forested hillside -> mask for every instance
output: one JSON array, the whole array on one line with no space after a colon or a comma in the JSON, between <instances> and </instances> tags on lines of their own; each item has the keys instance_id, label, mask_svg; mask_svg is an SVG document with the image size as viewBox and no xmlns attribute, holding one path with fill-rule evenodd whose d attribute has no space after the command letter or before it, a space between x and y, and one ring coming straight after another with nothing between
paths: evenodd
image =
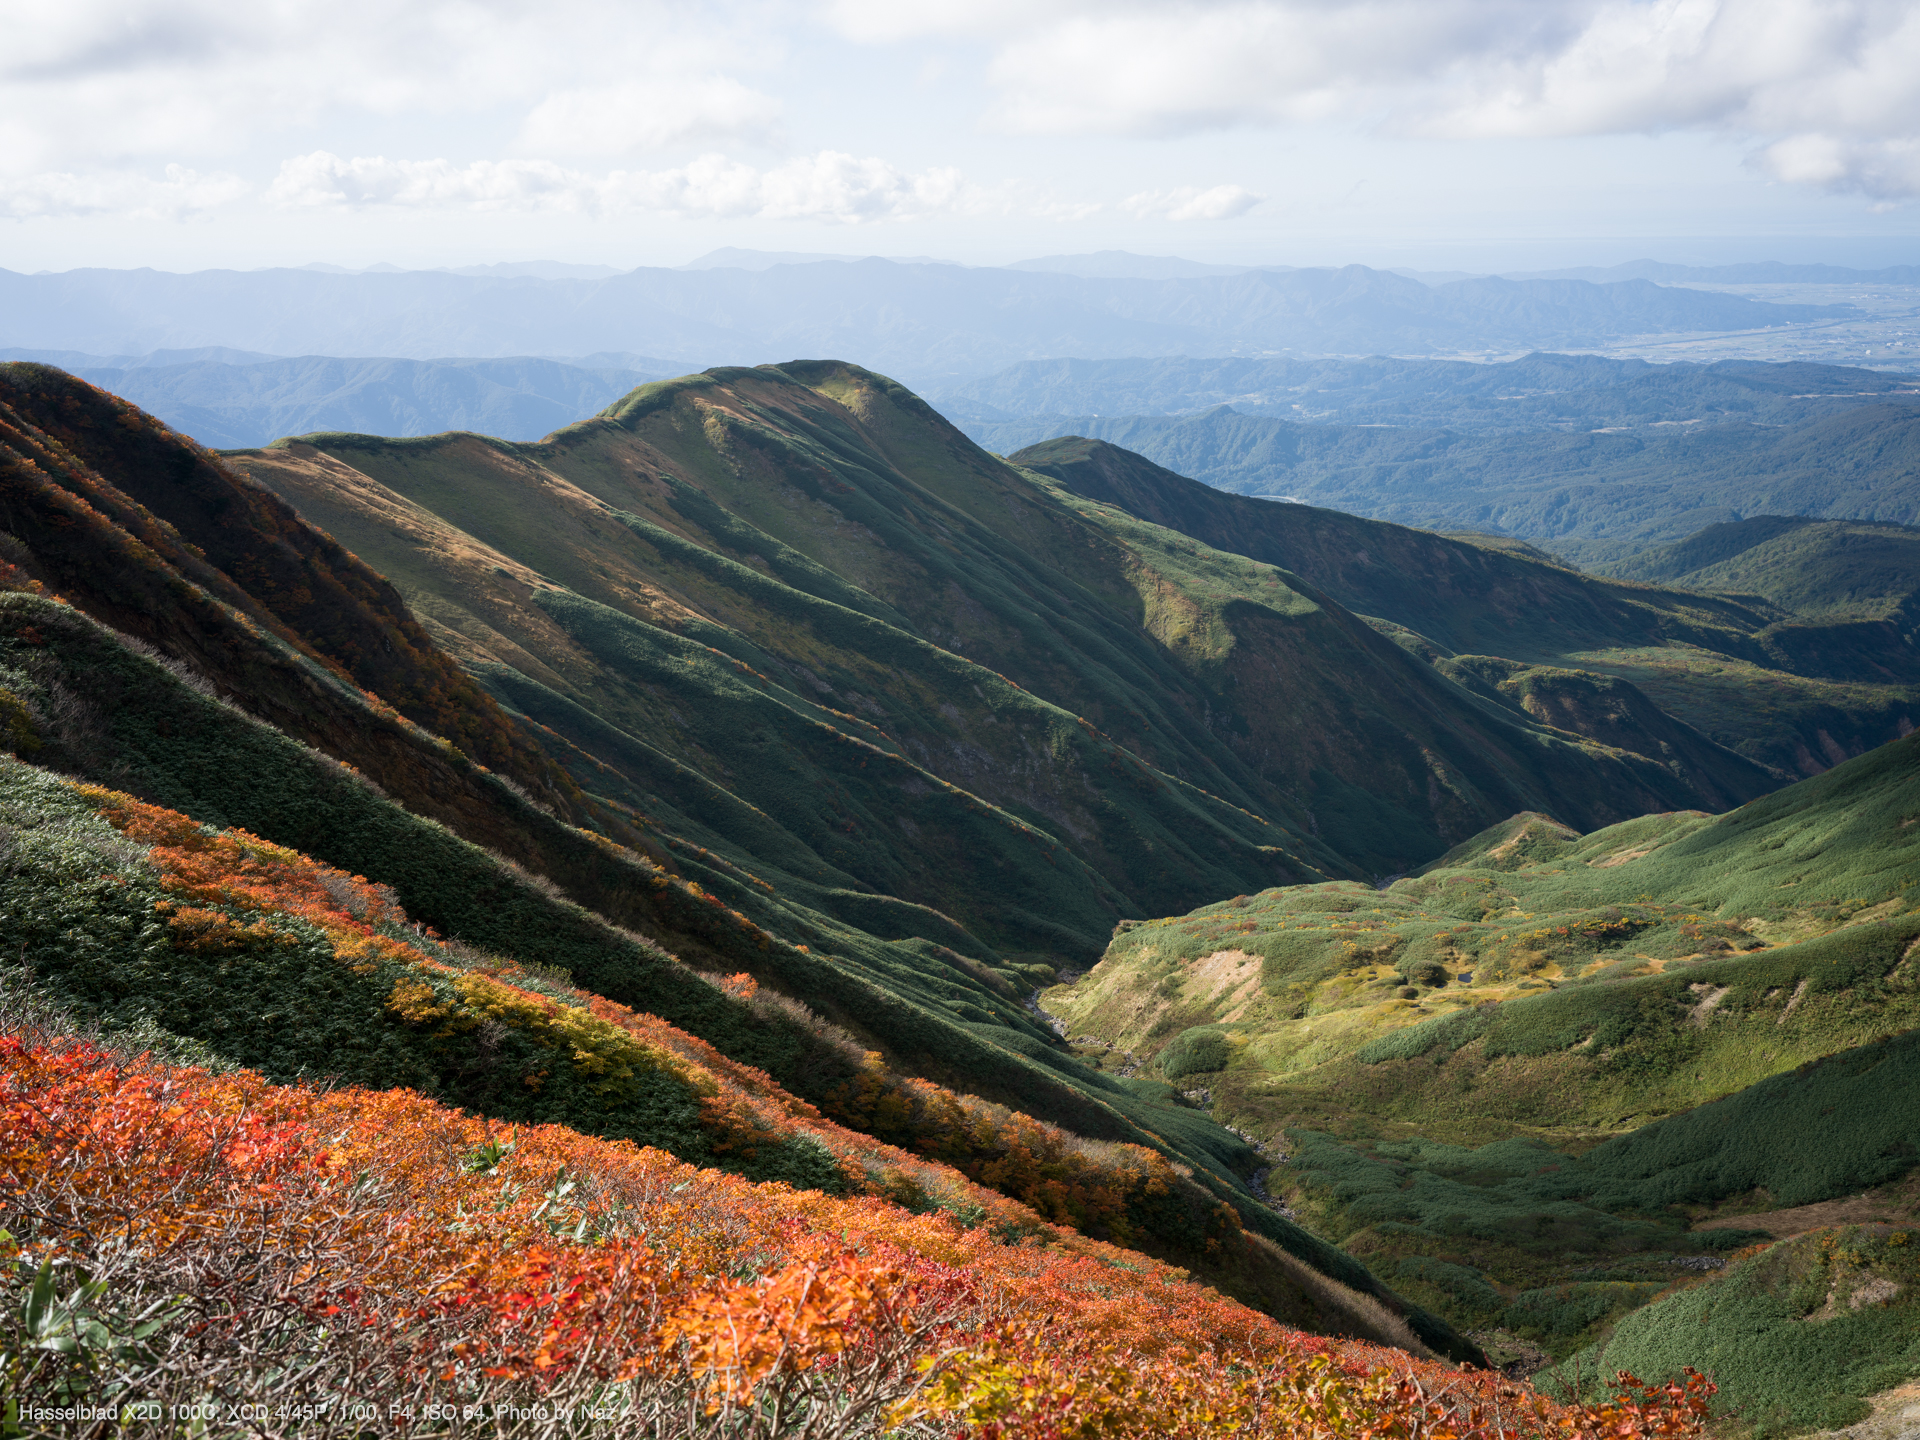
<instances>
[{"instance_id":1,"label":"forested hillside","mask_svg":"<svg viewBox=\"0 0 1920 1440\"><path fill-rule=\"evenodd\" d=\"M1308 423L1221 405L1198 414L1130 416L1112 413L961 422L980 444L1004 454L1056 437L1084 436L1136 450L1162 466L1230 492L1318 505L1403 524L1446 530L1483 529L1528 538L1580 563L1614 560L1750 514L1780 514L1912 524L1920 519L1920 407L1894 393L1844 405L1799 406L1784 426L1707 412L1633 428L1578 426L1474 433L1420 424Z\"/></svg>"}]
</instances>

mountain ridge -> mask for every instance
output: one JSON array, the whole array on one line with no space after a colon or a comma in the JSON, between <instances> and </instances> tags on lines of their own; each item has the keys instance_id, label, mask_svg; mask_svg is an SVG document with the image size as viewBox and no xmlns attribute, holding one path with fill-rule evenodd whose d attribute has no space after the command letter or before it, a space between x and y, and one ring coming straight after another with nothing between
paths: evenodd
<instances>
[{"instance_id":1,"label":"mountain ridge","mask_svg":"<svg viewBox=\"0 0 1920 1440\"><path fill-rule=\"evenodd\" d=\"M573 354L634 349L756 362L798 352L845 354L921 385L1049 354L1175 354L1210 349L1360 352L1585 345L1628 334L1754 328L1829 317L1834 307L1781 306L1635 280L1602 287L1578 281L1465 280L1438 287L1364 267L1151 280L1099 280L1041 272L898 263L871 258L752 271L643 269L591 281L432 273L342 275L297 271L167 273L85 270L30 276L0 272L0 347L47 347L107 354L212 345L275 353L354 353L426 358L436 355Z\"/></svg>"}]
</instances>

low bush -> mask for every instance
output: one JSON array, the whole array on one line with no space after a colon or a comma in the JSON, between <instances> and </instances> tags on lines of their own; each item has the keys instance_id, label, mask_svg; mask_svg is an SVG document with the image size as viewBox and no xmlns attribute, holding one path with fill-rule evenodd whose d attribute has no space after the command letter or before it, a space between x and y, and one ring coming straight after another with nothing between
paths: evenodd
<instances>
[{"instance_id":1,"label":"low bush","mask_svg":"<svg viewBox=\"0 0 1920 1440\"><path fill-rule=\"evenodd\" d=\"M1715 1283L1682 1290L1620 1319L1609 1339L1575 1355L1541 1378L1544 1387L1564 1396L1600 1394L1604 1377L1623 1367L1655 1382L1695 1365L1713 1374L1721 1389L1715 1407L1735 1413L1759 1437L1850 1426L1870 1413L1865 1398L1911 1378L1920 1364L1920 1306L1913 1297L1920 1278L1920 1231L1819 1231L1745 1259Z\"/></svg>"},{"instance_id":2,"label":"low bush","mask_svg":"<svg viewBox=\"0 0 1920 1440\"><path fill-rule=\"evenodd\" d=\"M1158 1061L1159 1067L1169 1081L1177 1080L1191 1074L1219 1071L1226 1067L1233 1055L1233 1047L1226 1033L1216 1028L1197 1027L1183 1031L1162 1051Z\"/></svg>"}]
</instances>

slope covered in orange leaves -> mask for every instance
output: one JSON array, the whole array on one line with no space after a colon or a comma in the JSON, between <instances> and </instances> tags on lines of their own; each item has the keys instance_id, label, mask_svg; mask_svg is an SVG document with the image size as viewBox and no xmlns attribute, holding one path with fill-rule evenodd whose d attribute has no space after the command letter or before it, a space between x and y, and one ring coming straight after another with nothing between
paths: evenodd
<instances>
[{"instance_id":1,"label":"slope covered in orange leaves","mask_svg":"<svg viewBox=\"0 0 1920 1440\"><path fill-rule=\"evenodd\" d=\"M894 1070L792 1003L761 995L751 976L682 976L749 1021L773 1015L810 1028L844 1063L817 1106L666 1020L578 988L564 971L475 949L413 923L385 888L239 830L219 830L121 793L57 780L16 761L0 761L0 805L17 836L0 887L0 913L37 985L55 1004L113 1027L184 1037L185 1053L252 1066L281 1081L317 1074L376 1088L405 1084L503 1123L547 1123L658 1147L691 1162L837 1195L874 1194L918 1212L943 1212L1010 1238L1055 1223L1186 1264L1235 1297L1319 1331L1364 1335L1423 1351L1397 1300L1353 1265L1350 1279L1314 1253L1293 1255L1163 1152L1142 1144L1099 1142Z\"/></svg>"},{"instance_id":2,"label":"slope covered in orange leaves","mask_svg":"<svg viewBox=\"0 0 1920 1440\"><path fill-rule=\"evenodd\" d=\"M696 1170L655 1151L546 1126L506 1131L409 1093L274 1086L245 1071L216 1076L36 1033L12 1018L0 1040L0 1212L8 1277L31 1285L28 1305L6 1311L11 1434L167 1434L182 1407L242 1403L253 1433L553 1433L563 1425L596 1434L1107 1436L1318 1435L1347 1437L1690 1436L1701 1427L1705 1386L1676 1386L1593 1407L1559 1407L1493 1374L1457 1371L1393 1351L1293 1333L1143 1258L1045 1226L1010 1244L946 1216L915 1216L879 1198L837 1198Z\"/></svg>"}]
</instances>

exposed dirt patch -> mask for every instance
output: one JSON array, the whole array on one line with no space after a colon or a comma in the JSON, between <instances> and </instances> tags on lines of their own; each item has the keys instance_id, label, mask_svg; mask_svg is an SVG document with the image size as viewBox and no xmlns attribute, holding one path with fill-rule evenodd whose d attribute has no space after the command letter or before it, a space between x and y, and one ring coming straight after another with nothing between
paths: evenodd
<instances>
[{"instance_id":1,"label":"exposed dirt patch","mask_svg":"<svg viewBox=\"0 0 1920 1440\"><path fill-rule=\"evenodd\" d=\"M1199 960L1186 971L1190 986L1203 987L1207 1003L1214 1008L1222 1021L1231 1022L1242 1017L1248 1005L1258 996L1262 962L1260 958L1237 948L1215 952Z\"/></svg>"},{"instance_id":2,"label":"exposed dirt patch","mask_svg":"<svg viewBox=\"0 0 1920 1440\"><path fill-rule=\"evenodd\" d=\"M1911 1440L1920 1434L1920 1380L1913 1380L1871 1398L1873 1412L1868 1418L1842 1430L1819 1432L1806 1436L1801 1440Z\"/></svg>"},{"instance_id":3,"label":"exposed dirt patch","mask_svg":"<svg viewBox=\"0 0 1920 1440\"><path fill-rule=\"evenodd\" d=\"M1590 868L1600 869L1616 867L1651 853L1653 846L1620 853L1591 863Z\"/></svg>"},{"instance_id":4,"label":"exposed dirt patch","mask_svg":"<svg viewBox=\"0 0 1920 1440\"><path fill-rule=\"evenodd\" d=\"M1694 1026L1704 1028L1708 1023L1714 1011L1730 992L1731 986L1714 987L1704 984L1689 985L1690 991L1701 997L1692 1012L1691 1022Z\"/></svg>"},{"instance_id":5,"label":"exposed dirt patch","mask_svg":"<svg viewBox=\"0 0 1920 1440\"><path fill-rule=\"evenodd\" d=\"M1783 1240L1818 1229L1864 1224L1913 1225L1920 1221L1920 1171L1902 1181L1862 1195L1775 1210L1722 1216L1694 1223L1693 1230L1734 1228L1764 1230Z\"/></svg>"},{"instance_id":6,"label":"exposed dirt patch","mask_svg":"<svg viewBox=\"0 0 1920 1440\"><path fill-rule=\"evenodd\" d=\"M1783 1026L1788 1018L1801 1001L1810 983L1808 979L1802 977L1796 986L1776 1025Z\"/></svg>"}]
</instances>

